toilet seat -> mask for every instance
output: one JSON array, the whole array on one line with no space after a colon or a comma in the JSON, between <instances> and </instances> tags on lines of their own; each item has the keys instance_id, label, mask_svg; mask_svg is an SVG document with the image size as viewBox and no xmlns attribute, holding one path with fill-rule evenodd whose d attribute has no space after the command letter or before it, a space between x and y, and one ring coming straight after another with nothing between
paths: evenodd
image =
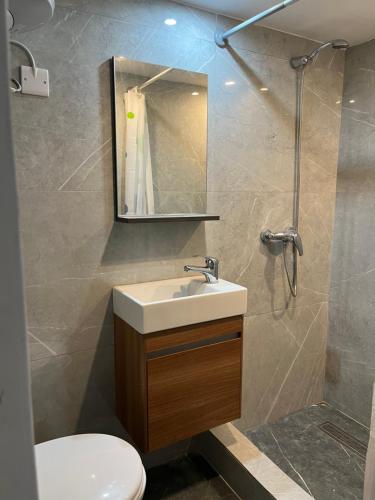
<instances>
[{"instance_id":1,"label":"toilet seat","mask_svg":"<svg viewBox=\"0 0 375 500\"><path fill-rule=\"evenodd\" d=\"M39 495L39 500L139 500L143 498L146 482L146 475L139 454L130 444L116 437L102 434L81 434L48 441L35 446L36 461Z\"/></svg>"}]
</instances>

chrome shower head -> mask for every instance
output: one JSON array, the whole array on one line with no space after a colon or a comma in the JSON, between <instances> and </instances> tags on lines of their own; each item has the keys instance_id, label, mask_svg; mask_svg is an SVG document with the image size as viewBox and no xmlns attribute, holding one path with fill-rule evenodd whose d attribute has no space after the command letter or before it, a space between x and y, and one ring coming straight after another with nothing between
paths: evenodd
<instances>
[{"instance_id":1,"label":"chrome shower head","mask_svg":"<svg viewBox=\"0 0 375 500\"><path fill-rule=\"evenodd\" d=\"M313 62L320 52L322 50L328 47L332 47L334 49L348 49L350 45L346 40L340 39L329 41L322 44L311 52L310 54L292 58L290 62L292 67L295 69L298 69L307 65L308 64Z\"/></svg>"},{"instance_id":2,"label":"chrome shower head","mask_svg":"<svg viewBox=\"0 0 375 500\"><path fill-rule=\"evenodd\" d=\"M338 40L334 40L330 43L332 44L332 48L337 49L348 49L350 45L348 41L341 39L336 39Z\"/></svg>"}]
</instances>

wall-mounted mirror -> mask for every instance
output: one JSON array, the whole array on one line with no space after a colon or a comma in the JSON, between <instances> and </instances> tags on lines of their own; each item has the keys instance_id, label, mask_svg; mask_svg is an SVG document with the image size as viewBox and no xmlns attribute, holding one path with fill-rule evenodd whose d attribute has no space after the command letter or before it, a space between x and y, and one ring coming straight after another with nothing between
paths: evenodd
<instances>
[{"instance_id":1,"label":"wall-mounted mirror","mask_svg":"<svg viewBox=\"0 0 375 500\"><path fill-rule=\"evenodd\" d=\"M207 199L207 104L208 78L206 74L193 72L135 61L122 57L114 57L113 62L115 159L116 219L123 222L141 222L191 220L212 220L220 218L206 213Z\"/></svg>"}]
</instances>

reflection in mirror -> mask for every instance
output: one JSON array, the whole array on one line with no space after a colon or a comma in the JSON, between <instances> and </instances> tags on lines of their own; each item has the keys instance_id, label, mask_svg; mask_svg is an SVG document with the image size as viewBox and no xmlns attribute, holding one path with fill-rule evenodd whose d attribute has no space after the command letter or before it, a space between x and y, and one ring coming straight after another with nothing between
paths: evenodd
<instances>
[{"instance_id":1,"label":"reflection in mirror","mask_svg":"<svg viewBox=\"0 0 375 500\"><path fill-rule=\"evenodd\" d=\"M193 217L199 219L219 218L206 215L206 162L207 140L207 75L129 60L123 57L115 57L113 61L114 79L116 163L117 220L135 221L141 219L157 219Z\"/></svg>"}]
</instances>

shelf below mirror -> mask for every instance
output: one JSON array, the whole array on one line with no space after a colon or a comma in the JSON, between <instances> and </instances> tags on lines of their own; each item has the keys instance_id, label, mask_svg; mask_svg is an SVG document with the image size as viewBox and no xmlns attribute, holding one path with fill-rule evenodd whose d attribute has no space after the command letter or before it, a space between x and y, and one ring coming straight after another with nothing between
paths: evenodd
<instances>
[{"instance_id":1,"label":"shelf below mirror","mask_svg":"<svg viewBox=\"0 0 375 500\"><path fill-rule=\"evenodd\" d=\"M163 214L141 215L121 215L117 216L117 221L124 223L141 223L164 222L172 222L195 221L201 221L220 220L220 216L211 214L201 213L177 213L173 214Z\"/></svg>"}]
</instances>

